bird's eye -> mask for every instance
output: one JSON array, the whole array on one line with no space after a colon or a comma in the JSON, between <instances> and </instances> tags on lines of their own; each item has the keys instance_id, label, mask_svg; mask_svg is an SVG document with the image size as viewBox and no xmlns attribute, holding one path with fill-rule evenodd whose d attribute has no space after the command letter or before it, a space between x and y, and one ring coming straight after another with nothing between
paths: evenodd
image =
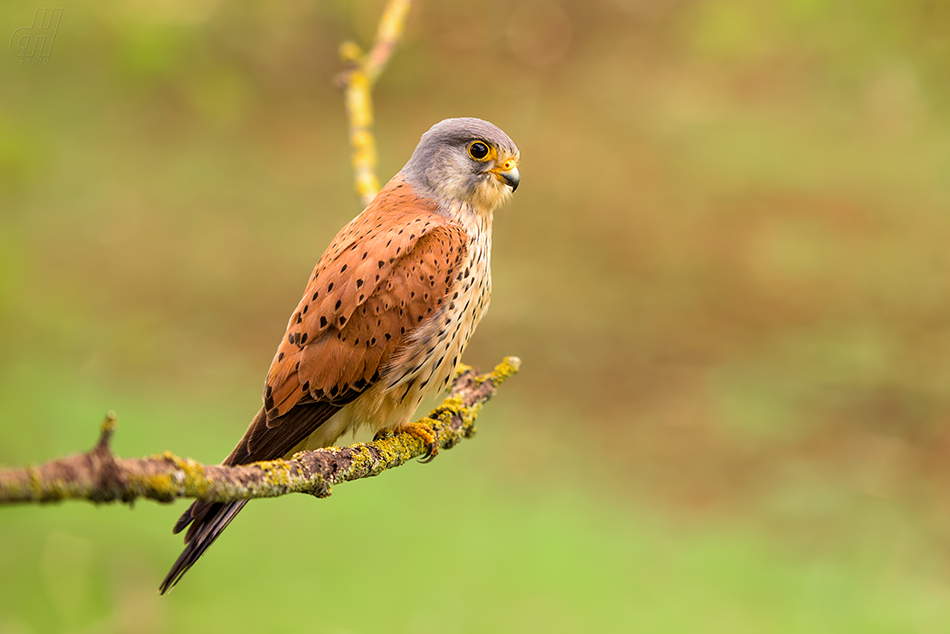
<instances>
[{"instance_id":1,"label":"bird's eye","mask_svg":"<svg viewBox=\"0 0 950 634\"><path fill-rule=\"evenodd\" d=\"M489 156L489 148L485 143L478 141L474 141L468 145L468 152L472 158L478 161L483 161Z\"/></svg>"}]
</instances>

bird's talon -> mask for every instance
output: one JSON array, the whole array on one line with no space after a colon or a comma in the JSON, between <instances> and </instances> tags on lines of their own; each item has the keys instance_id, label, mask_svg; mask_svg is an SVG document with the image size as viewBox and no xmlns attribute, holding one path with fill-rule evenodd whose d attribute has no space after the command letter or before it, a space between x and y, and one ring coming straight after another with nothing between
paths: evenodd
<instances>
[{"instance_id":1,"label":"bird's talon","mask_svg":"<svg viewBox=\"0 0 950 634\"><path fill-rule=\"evenodd\" d=\"M423 457L420 459L420 463L425 464L432 462L439 452L439 448L437 443L433 442L427 445L427 450Z\"/></svg>"},{"instance_id":2,"label":"bird's talon","mask_svg":"<svg viewBox=\"0 0 950 634\"><path fill-rule=\"evenodd\" d=\"M425 442L427 447L426 452L422 457L421 462L426 463L431 462L439 452L438 441L438 436L427 424L418 422L412 422L401 426L397 431L405 432Z\"/></svg>"}]
</instances>

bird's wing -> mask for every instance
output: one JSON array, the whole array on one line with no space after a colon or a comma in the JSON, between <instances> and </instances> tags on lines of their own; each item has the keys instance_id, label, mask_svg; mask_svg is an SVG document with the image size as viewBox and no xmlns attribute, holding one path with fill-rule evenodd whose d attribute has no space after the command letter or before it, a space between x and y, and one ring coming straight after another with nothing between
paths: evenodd
<instances>
[{"instance_id":1,"label":"bird's wing","mask_svg":"<svg viewBox=\"0 0 950 634\"><path fill-rule=\"evenodd\" d=\"M293 314L268 373L264 394L264 416L257 417L230 458L241 463L280 457L309 435L336 410L351 401L379 379L408 335L442 309L466 249L466 235L462 228L436 212L432 204L414 194L410 186L397 178L390 182L366 210L340 231L316 266L303 297Z\"/></svg>"}]
</instances>

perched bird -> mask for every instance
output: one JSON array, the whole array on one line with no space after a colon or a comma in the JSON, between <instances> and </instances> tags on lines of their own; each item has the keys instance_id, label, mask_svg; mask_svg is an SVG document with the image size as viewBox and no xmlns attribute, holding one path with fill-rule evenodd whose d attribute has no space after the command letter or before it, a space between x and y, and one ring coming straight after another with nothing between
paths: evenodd
<instances>
[{"instance_id":1,"label":"perched bird","mask_svg":"<svg viewBox=\"0 0 950 634\"><path fill-rule=\"evenodd\" d=\"M235 465L280 458L301 450L330 446L343 434L364 426L376 431L406 429L427 440L430 455L436 447L430 430L409 422L421 400L431 393L445 389L473 332L488 307L491 291L490 259L492 214L519 186L519 149L500 128L477 118L455 118L439 122L424 134L408 162L359 215L338 233L317 264L274 357L266 379L262 407L224 464ZM244 507L246 501L223 503L195 501L174 526L173 533L186 530L185 548L160 586L162 594L174 586Z\"/></svg>"}]
</instances>

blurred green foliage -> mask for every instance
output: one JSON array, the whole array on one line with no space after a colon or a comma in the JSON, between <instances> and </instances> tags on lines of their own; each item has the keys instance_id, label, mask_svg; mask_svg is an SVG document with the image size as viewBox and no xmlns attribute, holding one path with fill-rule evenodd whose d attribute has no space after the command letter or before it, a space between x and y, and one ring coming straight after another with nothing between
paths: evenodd
<instances>
[{"instance_id":1,"label":"blurred green foliage","mask_svg":"<svg viewBox=\"0 0 950 634\"><path fill-rule=\"evenodd\" d=\"M950 327L950 5L934 0L869 0L859 4L808 0L611 0L416 3L406 39L376 88L377 130L383 180L399 169L425 128L447 116L480 116L501 125L522 148L523 187L495 219L494 303L466 359L486 369L507 353L523 357L523 371L485 411L478 438L427 466L409 465L376 480L347 485L326 501L292 498L254 504L168 598L154 592L181 543L169 534L178 506L7 508L0 515L0 632L142 632L298 628L329 633L390 631L941 632L950 617ZM264 371L307 276L331 236L356 212L341 98L332 84L340 41L371 41L383 0L252 4L224 0L82 1L66 7L47 67L22 66L13 54L0 54L0 365L0 464L24 464L89 447L105 410L119 412L118 453L138 456L166 449L209 462L225 456L258 406ZM17 0L0 5L0 35L30 24L36 6Z\"/></svg>"}]
</instances>

